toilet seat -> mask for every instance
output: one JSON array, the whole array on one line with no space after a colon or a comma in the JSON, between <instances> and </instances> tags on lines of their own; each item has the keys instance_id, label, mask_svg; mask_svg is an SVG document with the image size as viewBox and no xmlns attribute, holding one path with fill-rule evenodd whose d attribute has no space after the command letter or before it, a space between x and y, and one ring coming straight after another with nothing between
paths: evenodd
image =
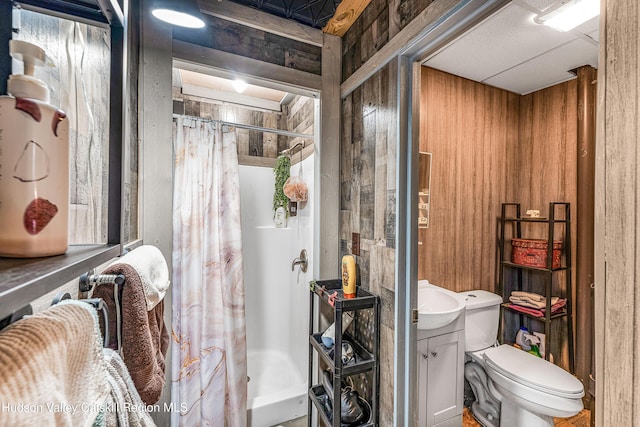
<instances>
[{"instance_id":1,"label":"toilet seat","mask_svg":"<svg viewBox=\"0 0 640 427\"><path fill-rule=\"evenodd\" d=\"M483 356L486 367L513 381L535 390L561 398L572 399L579 399L584 396L584 389L579 380L563 369L545 360L508 345L497 346L485 350Z\"/></svg>"}]
</instances>

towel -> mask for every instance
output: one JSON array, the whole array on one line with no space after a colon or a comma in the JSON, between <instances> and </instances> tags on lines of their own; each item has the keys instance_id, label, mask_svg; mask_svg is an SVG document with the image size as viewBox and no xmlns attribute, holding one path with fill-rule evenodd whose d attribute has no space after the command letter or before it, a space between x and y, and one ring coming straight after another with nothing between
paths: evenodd
<instances>
[{"instance_id":1,"label":"towel","mask_svg":"<svg viewBox=\"0 0 640 427\"><path fill-rule=\"evenodd\" d=\"M123 361L117 352L107 348L103 350L106 367L108 373L107 378L111 387L111 392L106 401L104 407L103 422L99 425L109 427L148 427L156 426L146 410L146 405L142 402L129 373Z\"/></svg>"},{"instance_id":2,"label":"towel","mask_svg":"<svg viewBox=\"0 0 640 427\"><path fill-rule=\"evenodd\" d=\"M140 279L145 296L148 311L152 310L163 298L170 284L168 267L165 259L161 252L157 247L150 245L143 245L129 252L110 265L119 264L127 264L133 267L136 271Z\"/></svg>"},{"instance_id":3,"label":"towel","mask_svg":"<svg viewBox=\"0 0 640 427\"><path fill-rule=\"evenodd\" d=\"M529 299L533 301L545 301L545 297L542 295L536 293L523 291L511 291L511 296L517 297L521 297Z\"/></svg>"},{"instance_id":4,"label":"towel","mask_svg":"<svg viewBox=\"0 0 640 427\"><path fill-rule=\"evenodd\" d=\"M104 402L109 392L96 310L90 305L76 301L64 301L42 312L25 318L9 326L0 332L0 399L2 406L0 413L0 425L13 427L28 426L91 426L99 413L99 408Z\"/></svg>"},{"instance_id":5,"label":"towel","mask_svg":"<svg viewBox=\"0 0 640 427\"><path fill-rule=\"evenodd\" d=\"M509 299L512 303L526 307L537 309L541 309L546 308L546 299L542 296L542 300L538 300L530 298L526 296L513 296L513 292ZM551 297L551 305L557 303L559 299L558 297Z\"/></svg>"},{"instance_id":6,"label":"towel","mask_svg":"<svg viewBox=\"0 0 640 427\"><path fill-rule=\"evenodd\" d=\"M538 309L522 306L515 304L509 304L506 306L513 310L529 314L535 317L545 317L546 308ZM552 309L551 310L552 314L556 314L566 306L567 300L563 298L558 300L556 303L552 305Z\"/></svg>"},{"instance_id":7,"label":"towel","mask_svg":"<svg viewBox=\"0 0 640 427\"><path fill-rule=\"evenodd\" d=\"M115 263L108 267L102 274L124 274L125 282L117 294L118 305L114 293L114 285L106 284L96 287L93 292L93 297L103 299L107 307L109 315L109 342L111 347L118 342L118 333L116 312L120 312L121 324L121 330L122 358L129 371L138 392L143 402L147 404L154 404L159 400L165 381L165 358L169 341L168 333L163 320L164 306L164 301L160 301L152 310L148 311L142 281L136 269L129 264Z\"/></svg>"}]
</instances>

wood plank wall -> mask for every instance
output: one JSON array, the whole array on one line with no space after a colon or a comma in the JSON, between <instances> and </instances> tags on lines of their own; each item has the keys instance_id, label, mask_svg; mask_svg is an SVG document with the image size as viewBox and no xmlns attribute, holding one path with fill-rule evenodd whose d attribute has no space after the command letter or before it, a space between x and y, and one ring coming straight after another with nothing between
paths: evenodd
<instances>
[{"instance_id":1,"label":"wood plank wall","mask_svg":"<svg viewBox=\"0 0 640 427\"><path fill-rule=\"evenodd\" d=\"M218 50L298 70L320 75L321 57L321 48L274 34L245 26L209 15L205 15L207 27L200 32L174 26L173 35L175 39Z\"/></svg>"},{"instance_id":2,"label":"wood plank wall","mask_svg":"<svg viewBox=\"0 0 640 427\"><path fill-rule=\"evenodd\" d=\"M342 82L350 76L406 26L435 0L371 0L368 6L356 21L343 36L342 76Z\"/></svg>"},{"instance_id":3,"label":"wood plank wall","mask_svg":"<svg viewBox=\"0 0 640 427\"><path fill-rule=\"evenodd\" d=\"M577 190L576 174L577 92L575 79L525 96L515 94L425 67L422 76L421 141L419 150L433 153L430 229L420 229L420 259L419 276L452 290L486 289L494 292L497 274L497 223L502 202L520 202L523 209L539 209L544 216L551 201L569 201L575 209ZM546 238L544 227L522 231L533 238Z\"/></svg>"},{"instance_id":4,"label":"wood plank wall","mask_svg":"<svg viewBox=\"0 0 640 427\"><path fill-rule=\"evenodd\" d=\"M640 191L639 158L640 136L640 81L638 71L640 65L640 4L635 0L603 0L601 8L600 63L598 82L596 182L596 263L595 267L596 285L596 342L597 354L596 377L596 425L604 427L637 426L640 419L640 330L639 251L640 253L638 202Z\"/></svg>"},{"instance_id":5,"label":"wood plank wall","mask_svg":"<svg viewBox=\"0 0 640 427\"><path fill-rule=\"evenodd\" d=\"M501 203L515 198L516 152L512 149L518 142L519 95L435 70L423 67L421 88L420 151L432 152L431 191L431 205L429 229L419 229L419 277L456 292L474 289L494 290L496 274L497 244L497 219L500 215Z\"/></svg>"},{"instance_id":6,"label":"wood plank wall","mask_svg":"<svg viewBox=\"0 0 640 427\"><path fill-rule=\"evenodd\" d=\"M380 344L380 426L393 426L393 416L395 300L395 274L396 234L395 225L396 203L396 182L397 114L396 110L397 100L397 62L393 60L342 101L342 132L340 146L341 199L340 210L340 256L353 253L352 238L354 232L360 235L360 251L356 258L359 269L361 286L380 296L381 302ZM367 331L356 331L366 336Z\"/></svg>"},{"instance_id":7,"label":"wood plank wall","mask_svg":"<svg viewBox=\"0 0 640 427\"><path fill-rule=\"evenodd\" d=\"M180 94L179 88L173 88L174 94L174 113L214 120L228 120L235 123L259 126L296 132L313 134L314 127L315 99L302 96L296 96L287 104L283 106L282 112L251 109L239 105L221 104L209 99ZM275 159L282 150L289 148L300 142L303 138L280 135L274 133L238 128L236 130L239 164L271 167L275 166ZM313 152L313 139L305 139L305 149L302 155L303 160ZM302 160L297 150L291 160L294 164Z\"/></svg>"},{"instance_id":8,"label":"wood plank wall","mask_svg":"<svg viewBox=\"0 0 640 427\"><path fill-rule=\"evenodd\" d=\"M43 48L56 67L36 67L35 75L46 83L50 90L51 104L60 108L68 114L70 129L69 145L70 155L70 207L69 214L70 244L102 243L106 241L107 227L107 201L108 189L106 184L109 130L109 90L110 56L108 44L104 42L110 38L109 31L102 28L75 23L45 14L20 9L20 33L16 38L33 43ZM82 55L92 59L81 63ZM67 42L72 49L67 57ZM123 207L131 208L127 202ZM125 170L126 175L131 171Z\"/></svg>"},{"instance_id":9,"label":"wood plank wall","mask_svg":"<svg viewBox=\"0 0 640 427\"><path fill-rule=\"evenodd\" d=\"M503 202L520 202L522 209L539 209L544 217L551 201L569 201L573 209L572 222L573 257L575 266L577 174L577 85L575 80L522 96L425 67L422 74L421 137L420 150L433 153L432 162L430 226L419 230L419 277L454 291L481 289L497 292L498 262L498 220ZM561 366L568 367L568 351L566 337L566 324L556 322L553 326L552 349ZM523 236L534 238L547 238L546 227L523 227ZM525 289L541 292L540 275L525 276ZM554 287L562 289L563 275L554 275ZM572 279L575 297L575 274Z\"/></svg>"}]
</instances>

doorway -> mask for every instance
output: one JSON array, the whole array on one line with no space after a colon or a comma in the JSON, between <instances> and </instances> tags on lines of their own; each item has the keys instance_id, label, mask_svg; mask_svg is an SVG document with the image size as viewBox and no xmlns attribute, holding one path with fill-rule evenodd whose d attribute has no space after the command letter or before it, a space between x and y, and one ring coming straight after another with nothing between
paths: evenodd
<instances>
[{"instance_id":1,"label":"doorway","mask_svg":"<svg viewBox=\"0 0 640 427\"><path fill-rule=\"evenodd\" d=\"M583 65L598 67L598 18L569 33L551 33L547 27L545 36L533 36L535 43L528 43L528 32L541 30L532 19L555 2L517 0L509 3L471 29L452 31L450 41L426 43L406 56L405 66L411 101L404 104L416 119L409 128L413 136L413 149L407 162L411 169L418 170L418 152L431 152L431 184L428 226L411 230L412 223L407 224L407 233L417 236L407 249L408 259L414 249L417 279L427 279L454 291L481 289L495 291L497 272L497 220L501 202L517 201L530 205L541 205L544 210L550 201L566 200L577 206L577 130L565 125L578 115L575 71ZM430 135L427 142L421 137L425 131L417 116L438 106L437 99L454 101L436 112L440 123L449 120L460 135L451 135L449 131ZM409 185L415 203L407 202L408 222L420 222L420 215L417 176ZM591 360L582 361L582 380L587 392L591 390ZM592 304L592 292L588 282L586 291L590 297L582 301L586 316L593 322L593 309L584 302ZM426 83L433 90L441 89L427 104L423 103ZM465 132L475 128L476 122L489 124L485 130L475 134ZM519 153L512 150L521 140L521 133L528 149ZM482 114L483 110L500 111L497 116ZM593 342L587 339L589 356L593 355ZM573 117L566 117L568 104L573 106ZM591 330L581 333L579 328L576 335L591 337ZM506 128L505 123L510 121L513 129ZM557 71L542 64L553 64ZM464 109L460 105L472 106L476 107Z\"/></svg>"}]
</instances>

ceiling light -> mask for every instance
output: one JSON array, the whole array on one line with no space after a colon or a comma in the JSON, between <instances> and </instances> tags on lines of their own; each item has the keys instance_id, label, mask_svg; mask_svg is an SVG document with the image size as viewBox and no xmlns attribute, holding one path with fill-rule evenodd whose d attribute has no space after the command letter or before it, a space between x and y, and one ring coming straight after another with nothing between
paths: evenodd
<instances>
[{"instance_id":1,"label":"ceiling light","mask_svg":"<svg viewBox=\"0 0 640 427\"><path fill-rule=\"evenodd\" d=\"M599 15L600 9L600 0L572 0L551 12L538 18L537 21L542 23L557 30L566 32Z\"/></svg>"},{"instance_id":2,"label":"ceiling light","mask_svg":"<svg viewBox=\"0 0 640 427\"><path fill-rule=\"evenodd\" d=\"M240 93L244 92L248 86L248 84L242 80L238 79L237 79L232 82L232 85L237 92Z\"/></svg>"},{"instance_id":3,"label":"ceiling light","mask_svg":"<svg viewBox=\"0 0 640 427\"><path fill-rule=\"evenodd\" d=\"M197 2L197 0L177 0L173 1L167 0L156 0L151 13L157 18L173 25L191 28L203 28L205 24Z\"/></svg>"}]
</instances>

